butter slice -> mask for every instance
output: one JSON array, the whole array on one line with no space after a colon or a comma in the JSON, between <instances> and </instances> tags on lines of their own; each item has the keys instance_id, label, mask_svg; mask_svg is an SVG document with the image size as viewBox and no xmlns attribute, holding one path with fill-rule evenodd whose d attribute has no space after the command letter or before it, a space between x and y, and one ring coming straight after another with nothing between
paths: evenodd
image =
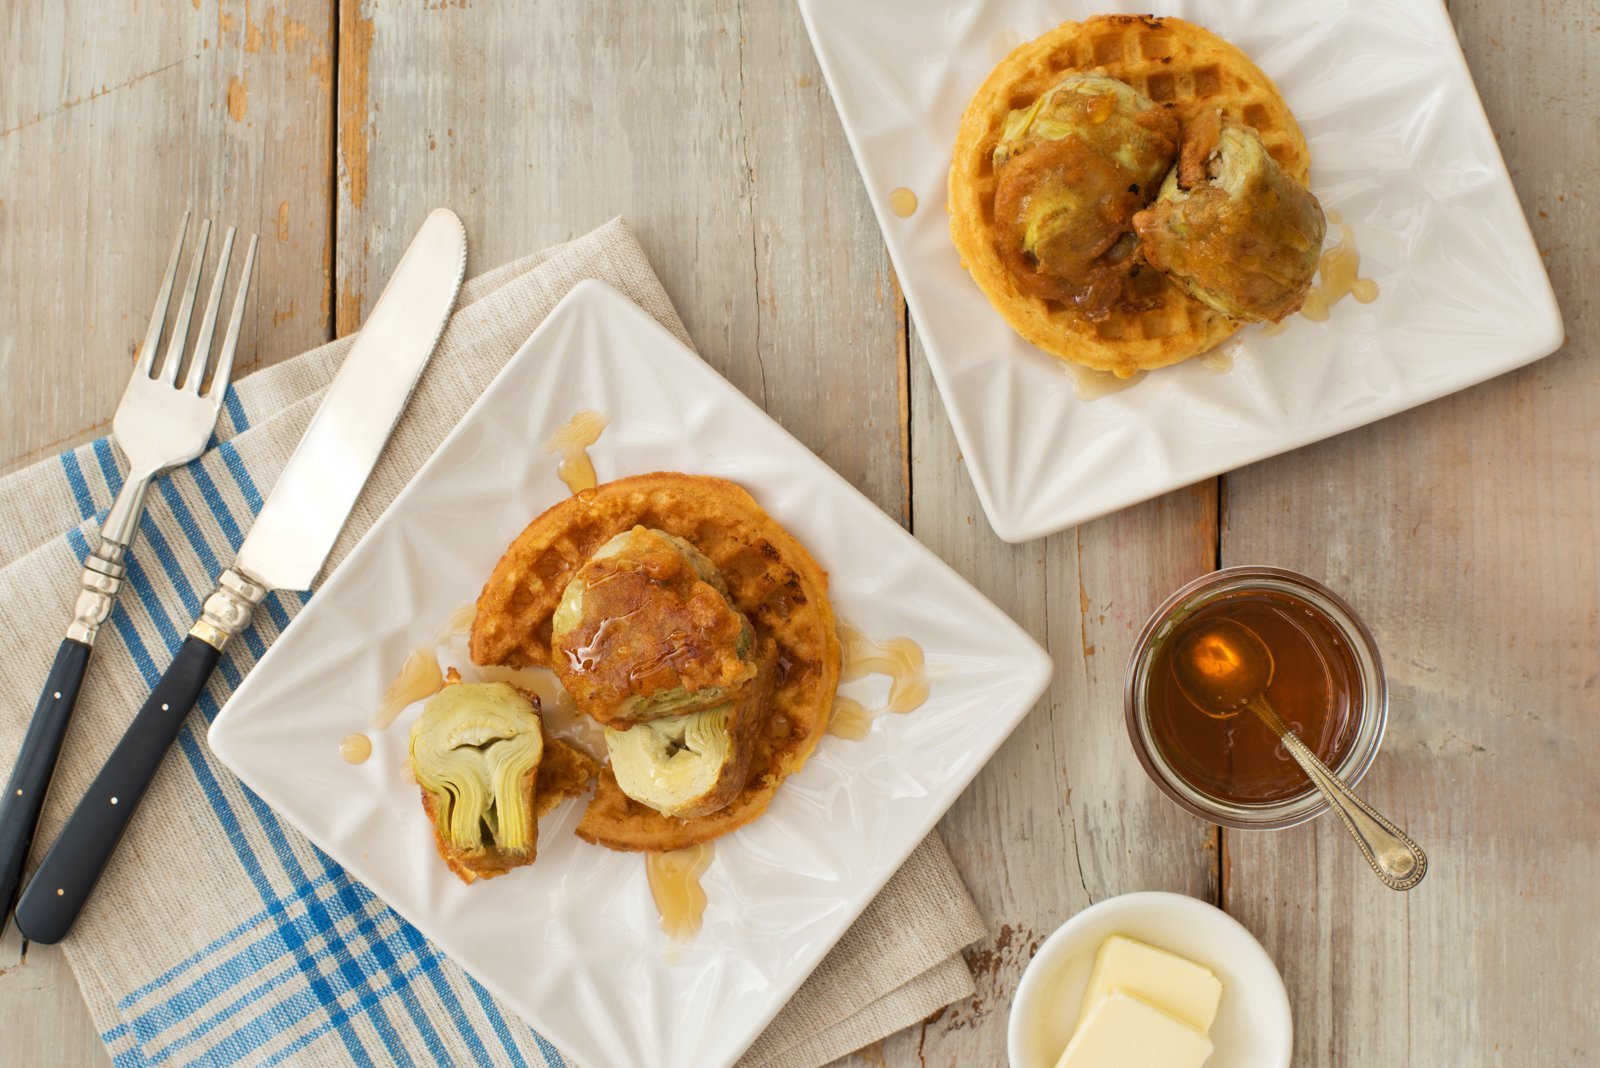
<instances>
[{"instance_id":1,"label":"butter slice","mask_svg":"<svg viewBox=\"0 0 1600 1068\"><path fill-rule=\"evenodd\" d=\"M1081 1024L1054 1068L1201 1068L1212 1053L1213 1044L1205 1034L1179 1019L1120 989L1115 989L1097 1001Z\"/></svg>"},{"instance_id":2,"label":"butter slice","mask_svg":"<svg viewBox=\"0 0 1600 1068\"><path fill-rule=\"evenodd\" d=\"M1112 935L1100 945L1080 1011L1079 1028L1083 1027L1097 1003L1114 989L1120 989L1175 1017L1203 1034L1208 1032L1216 1014L1222 988L1220 980L1207 968L1180 956L1121 935Z\"/></svg>"}]
</instances>

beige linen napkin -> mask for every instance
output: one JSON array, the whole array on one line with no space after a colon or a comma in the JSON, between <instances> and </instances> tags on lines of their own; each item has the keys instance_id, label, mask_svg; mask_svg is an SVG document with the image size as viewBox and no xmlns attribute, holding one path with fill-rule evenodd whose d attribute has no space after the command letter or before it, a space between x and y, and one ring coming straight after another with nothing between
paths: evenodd
<instances>
[{"instance_id":1,"label":"beige linen napkin","mask_svg":"<svg viewBox=\"0 0 1600 1068\"><path fill-rule=\"evenodd\" d=\"M562 1056L235 780L204 745L207 720L306 599L293 593L269 599L248 639L234 644L156 781L65 950L103 1039L116 1063L564 1063ZM138 568L110 625L102 632L39 836L49 842L143 698L297 441L350 344L345 338L248 377L232 392L214 450L157 485L134 554ZM739 1064L812 1068L902 1028L974 990L959 950L985 933L981 919L936 835L921 844ZM329 562L342 559L546 314L579 280L597 278L624 292L687 344L684 328L627 227L618 219L588 235L471 279L428 370ZM10 696L0 714L0 757L10 766L72 603L83 552L121 477L115 453L103 440L0 479L0 679Z\"/></svg>"}]
</instances>

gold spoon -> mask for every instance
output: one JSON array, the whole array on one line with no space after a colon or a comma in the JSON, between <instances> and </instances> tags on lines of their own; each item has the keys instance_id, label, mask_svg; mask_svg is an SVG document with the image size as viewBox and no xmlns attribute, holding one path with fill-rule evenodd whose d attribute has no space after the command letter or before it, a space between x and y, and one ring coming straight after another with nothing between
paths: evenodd
<instances>
[{"instance_id":1,"label":"gold spoon","mask_svg":"<svg viewBox=\"0 0 1600 1068\"><path fill-rule=\"evenodd\" d=\"M1340 818L1376 874L1390 888L1403 891L1415 887L1425 877L1428 862L1424 851L1400 829L1361 799L1286 726L1265 694L1275 671L1271 652L1254 630L1233 620L1217 619L1185 637L1175 659L1177 680L1185 693L1205 713L1224 719L1247 709L1255 714L1283 743Z\"/></svg>"}]
</instances>

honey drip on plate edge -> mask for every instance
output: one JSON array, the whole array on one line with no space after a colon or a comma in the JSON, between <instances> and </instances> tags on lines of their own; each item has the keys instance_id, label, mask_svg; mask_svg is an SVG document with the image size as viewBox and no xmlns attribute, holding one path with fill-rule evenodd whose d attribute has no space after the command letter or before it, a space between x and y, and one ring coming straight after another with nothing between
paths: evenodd
<instances>
[{"instance_id":1,"label":"honey drip on plate edge","mask_svg":"<svg viewBox=\"0 0 1600 1068\"><path fill-rule=\"evenodd\" d=\"M544 444L546 453L560 452L562 457L558 466L558 475L573 494L596 487L597 481L596 472L586 450L597 441L607 424L604 416L598 412L586 409L579 411Z\"/></svg>"},{"instance_id":2,"label":"honey drip on plate edge","mask_svg":"<svg viewBox=\"0 0 1600 1068\"><path fill-rule=\"evenodd\" d=\"M363 763L371 756L372 746L370 738L364 734L358 733L347 736L341 741L340 750L341 757L348 763L354 765Z\"/></svg>"},{"instance_id":3,"label":"honey drip on plate edge","mask_svg":"<svg viewBox=\"0 0 1600 1068\"><path fill-rule=\"evenodd\" d=\"M898 187L891 192L889 199L890 206L895 215L901 218L908 218L915 213L918 207L918 199L913 191L904 187Z\"/></svg>"},{"instance_id":4,"label":"honey drip on plate edge","mask_svg":"<svg viewBox=\"0 0 1600 1068\"><path fill-rule=\"evenodd\" d=\"M707 898L699 882L713 858L713 848L708 842L680 850L646 855L646 872L651 893L659 913L661 929L672 941L681 942L693 937L700 929Z\"/></svg>"},{"instance_id":5,"label":"honey drip on plate edge","mask_svg":"<svg viewBox=\"0 0 1600 1068\"><path fill-rule=\"evenodd\" d=\"M929 693L923 649L911 639L899 637L879 641L871 638L849 624L839 623L838 632L843 648L842 681L849 681L861 678L869 674L884 674L892 678L887 707L890 711L901 713L912 711L925 702Z\"/></svg>"},{"instance_id":6,"label":"honey drip on plate edge","mask_svg":"<svg viewBox=\"0 0 1600 1068\"><path fill-rule=\"evenodd\" d=\"M418 648L409 655L398 673L385 692L379 707L370 718L372 725L378 729L386 729L408 705L436 694L443 684L443 677L436 653L430 648Z\"/></svg>"}]
</instances>

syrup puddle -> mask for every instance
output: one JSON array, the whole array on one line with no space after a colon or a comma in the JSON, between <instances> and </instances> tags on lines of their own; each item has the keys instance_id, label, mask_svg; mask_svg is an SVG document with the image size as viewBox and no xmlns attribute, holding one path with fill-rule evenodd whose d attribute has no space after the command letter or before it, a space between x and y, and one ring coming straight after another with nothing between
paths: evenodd
<instances>
[{"instance_id":1,"label":"syrup puddle","mask_svg":"<svg viewBox=\"0 0 1600 1068\"><path fill-rule=\"evenodd\" d=\"M870 732L873 715L860 702L848 697L839 696L835 698L831 711L827 732L832 735L849 740L863 740Z\"/></svg>"},{"instance_id":2,"label":"syrup puddle","mask_svg":"<svg viewBox=\"0 0 1600 1068\"><path fill-rule=\"evenodd\" d=\"M1110 372L1100 371L1069 363L1063 363L1068 376L1073 379L1077 399L1084 401L1093 401L1129 389L1143 379L1146 372L1137 372L1125 379Z\"/></svg>"},{"instance_id":3,"label":"syrup puddle","mask_svg":"<svg viewBox=\"0 0 1600 1068\"><path fill-rule=\"evenodd\" d=\"M340 747L340 755L349 764L356 765L365 762L370 756L372 752L372 746L370 738L364 734L356 733L342 739Z\"/></svg>"},{"instance_id":4,"label":"syrup puddle","mask_svg":"<svg viewBox=\"0 0 1600 1068\"><path fill-rule=\"evenodd\" d=\"M895 215L901 218L908 218L915 213L918 207L918 199L913 191L903 186L892 190L889 199L890 206Z\"/></svg>"},{"instance_id":5,"label":"syrup puddle","mask_svg":"<svg viewBox=\"0 0 1600 1068\"><path fill-rule=\"evenodd\" d=\"M409 655L395 678L385 692L379 707L370 717L371 725L380 730L387 729L408 705L431 696L439 691L444 681L436 653L432 649L418 648Z\"/></svg>"},{"instance_id":6,"label":"syrup puddle","mask_svg":"<svg viewBox=\"0 0 1600 1068\"><path fill-rule=\"evenodd\" d=\"M588 409L579 411L544 444L545 453L560 452L562 457L558 466L558 475L573 494L596 487L597 481L596 472L586 450L597 441L607 424L605 418L601 413Z\"/></svg>"},{"instance_id":7,"label":"syrup puddle","mask_svg":"<svg viewBox=\"0 0 1600 1068\"><path fill-rule=\"evenodd\" d=\"M900 713L910 712L925 703L929 693L923 650L917 643L907 638L899 637L879 641L871 638L847 623L839 623L838 630L843 649L842 681L849 681L861 678L869 674L884 674L892 678L887 706L889 711Z\"/></svg>"},{"instance_id":8,"label":"syrup puddle","mask_svg":"<svg viewBox=\"0 0 1600 1068\"><path fill-rule=\"evenodd\" d=\"M651 894L659 912L661 929L671 941L682 942L692 938L700 929L707 899L700 882L713 857L713 849L709 842L680 850L646 855L646 872Z\"/></svg>"}]
</instances>

